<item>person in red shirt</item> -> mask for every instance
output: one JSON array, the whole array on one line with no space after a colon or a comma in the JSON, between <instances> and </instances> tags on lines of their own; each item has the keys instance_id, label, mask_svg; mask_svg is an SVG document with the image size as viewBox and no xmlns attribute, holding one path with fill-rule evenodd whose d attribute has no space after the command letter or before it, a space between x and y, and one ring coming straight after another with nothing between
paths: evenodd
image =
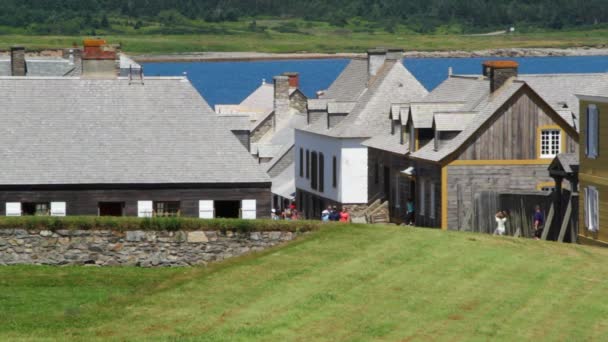
<instances>
[{"instance_id":1,"label":"person in red shirt","mask_svg":"<svg viewBox=\"0 0 608 342\"><path fill-rule=\"evenodd\" d=\"M340 222L346 223L350 222L350 215L348 212L347 208L343 207L342 211L340 213Z\"/></svg>"}]
</instances>

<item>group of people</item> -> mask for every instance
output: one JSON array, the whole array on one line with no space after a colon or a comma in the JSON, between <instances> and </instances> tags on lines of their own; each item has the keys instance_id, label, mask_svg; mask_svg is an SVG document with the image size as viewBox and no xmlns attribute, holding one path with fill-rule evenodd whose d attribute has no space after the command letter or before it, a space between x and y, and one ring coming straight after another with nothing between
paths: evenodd
<instances>
[{"instance_id":1,"label":"group of people","mask_svg":"<svg viewBox=\"0 0 608 342\"><path fill-rule=\"evenodd\" d=\"M533 223L534 239L539 240L542 236L543 228L545 222L544 215L539 205L536 205L534 214L533 219ZM497 227L494 232L494 235L505 235L506 231L506 224L508 215L508 211L501 211L503 210L497 212L495 216L495 220L497 224Z\"/></svg>"},{"instance_id":2,"label":"group of people","mask_svg":"<svg viewBox=\"0 0 608 342\"><path fill-rule=\"evenodd\" d=\"M287 207L283 210L280 210L282 209L277 210L273 208L271 211L271 219L274 220L291 220L291 221L300 219L299 218L299 214L296 208L295 204L292 203Z\"/></svg>"},{"instance_id":3,"label":"group of people","mask_svg":"<svg viewBox=\"0 0 608 342\"><path fill-rule=\"evenodd\" d=\"M329 206L324 210L322 211L321 216L321 220L324 222L330 222L330 221L347 223L351 222L351 218L347 208L343 207L339 212L336 206Z\"/></svg>"}]
</instances>

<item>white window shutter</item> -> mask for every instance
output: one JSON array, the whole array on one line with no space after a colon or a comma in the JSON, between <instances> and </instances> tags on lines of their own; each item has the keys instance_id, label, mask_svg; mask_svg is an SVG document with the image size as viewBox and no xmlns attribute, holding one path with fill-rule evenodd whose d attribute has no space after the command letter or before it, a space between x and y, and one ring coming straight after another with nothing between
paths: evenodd
<instances>
[{"instance_id":1,"label":"white window shutter","mask_svg":"<svg viewBox=\"0 0 608 342\"><path fill-rule=\"evenodd\" d=\"M7 202L6 205L6 216L21 216L22 211L21 204L20 202Z\"/></svg>"},{"instance_id":2,"label":"white window shutter","mask_svg":"<svg viewBox=\"0 0 608 342\"><path fill-rule=\"evenodd\" d=\"M599 229L599 194L596 187L595 189L593 186L592 195L592 200L593 204L592 213L593 213L592 218L592 225L593 231L597 232Z\"/></svg>"},{"instance_id":3,"label":"white window shutter","mask_svg":"<svg viewBox=\"0 0 608 342\"><path fill-rule=\"evenodd\" d=\"M242 200L242 209L241 217L244 219L256 219L257 215L257 207L256 200Z\"/></svg>"},{"instance_id":4,"label":"white window shutter","mask_svg":"<svg viewBox=\"0 0 608 342\"><path fill-rule=\"evenodd\" d=\"M587 110L587 145L586 147L587 157L593 159L597 158L598 154L599 145L599 115L597 106L593 105L590 105Z\"/></svg>"},{"instance_id":5,"label":"white window shutter","mask_svg":"<svg viewBox=\"0 0 608 342\"><path fill-rule=\"evenodd\" d=\"M66 202L51 202L51 216L56 216L61 217L66 216Z\"/></svg>"},{"instance_id":6,"label":"white window shutter","mask_svg":"<svg viewBox=\"0 0 608 342\"><path fill-rule=\"evenodd\" d=\"M212 219L215 217L214 208L214 201L212 200L200 200L199 203L199 218L204 219Z\"/></svg>"},{"instance_id":7,"label":"white window shutter","mask_svg":"<svg viewBox=\"0 0 608 342\"><path fill-rule=\"evenodd\" d=\"M152 217L153 215L153 201L138 201L138 217Z\"/></svg>"}]
</instances>

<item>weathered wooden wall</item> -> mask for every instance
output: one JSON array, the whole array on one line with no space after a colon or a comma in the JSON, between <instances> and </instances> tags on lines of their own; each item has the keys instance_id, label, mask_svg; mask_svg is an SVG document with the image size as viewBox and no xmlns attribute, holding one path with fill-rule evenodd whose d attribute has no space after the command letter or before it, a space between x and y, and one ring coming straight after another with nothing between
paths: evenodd
<instances>
[{"instance_id":1,"label":"weathered wooden wall","mask_svg":"<svg viewBox=\"0 0 608 342\"><path fill-rule=\"evenodd\" d=\"M255 199L257 203L257 218L266 218L270 217L271 201L270 182L266 185L244 185L231 187L229 185L210 187L164 187L149 185L139 186L133 185L117 186L113 188L109 187L88 187L80 186L43 188L27 187L20 189L0 190L0 216L5 216L5 202L66 202L67 215L73 216L78 215L94 216L98 215L98 202L125 202L124 212L126 216L137 216L137 201L141 200L162 201L179 201L182 216L199 217L199 200L233 200Z\"/></svg>"},{"instance_id":2,"label":"weathered wooden wall","mask_svg":"<svg viewBox=\"0 0 608 342\"><path fill-rule=\"evenodd\" d=\"M412 195L410 189L410 178L400 172L413 164L404 156L372 148L369 148L368 157L368 195L370 199L380 198L389 201L389 209L392 220L397 223L401 223L405 216L405 206L408 198ZM384 176L384 167L390 167L390 177L387 181ZM385 184L388 181L390 185L390 194L384 194ZM377 171L379 173L376 178L376 163L378 166Z\"/></svg>"},{"instance_id":3,"label":"weathered wooden wall","mask_svg":"<svg viewBox=\"0 0 608 342\"><path fill-rule=\"evenodd\" d=\"M416 172L416 226L441 228L441 212L442 214L441 201L441 169L440 165L417 160L414 164ZM425 203L426 211L425 215L421 215L421 194L423 190L425 193L424 197ZM430 185L432 183L434 184L435 198L435 203L431 204ZM425 179L425 189L422 189L422 179ZM430 216L431 209L434 217Z\"/></svg>"},{"instance_id":4,"label":"weathered wooden wall","mask_svg":"<svg viewBox=\"0 0 608 342\"><path fill-rule=\"evenodd\" d=\"M459 160L531 160L539 158L538 151L539 139L537 129L542 126L558 124L547 113L552 110L544 104L539 98L526 89L510 100L498 115L484 125L485 129L481 130L467 146L458 157ZM576 153L578 144L575 136L566 132L566 150L561 153Z\"/></svg>"},{"instance_id":5,"label":"weathered wooden wall","mask_svg":"<svg viewBox=\"0 0 608 342\"><path fill-rule=\"evenodd\" d=\"M447 171L448 187L448 229L475 230L472 213L476 194L485 191L492 191L497 192L514 190L519 191L534 191L539 183L554 181L549 176L546 165L450 165Z\"/></svg>"}]
</instances>

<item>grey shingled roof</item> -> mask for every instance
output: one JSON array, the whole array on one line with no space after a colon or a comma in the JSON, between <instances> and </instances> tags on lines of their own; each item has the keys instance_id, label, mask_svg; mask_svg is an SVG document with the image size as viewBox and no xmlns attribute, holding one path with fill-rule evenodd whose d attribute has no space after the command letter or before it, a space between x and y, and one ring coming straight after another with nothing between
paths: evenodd
<instances>
[{"instance_id":1,"label":"grey shingled roof","mask_svg":"<svg viewBox=\"0 0 608 342\"><path fill-rule=\"evenodd\" d=\"M245 131L249 131L250 125L249 115L245 114L218 114L217 116L220 120L222 126L231 130Z\"/></svg>"},{"instance_id":2,"label":"grey shingled roof","mask_svg":"<svg viewBox=\"0 0 608 342\"><path fill-rule=\"evenodd\" d=\"M71 74L76 68L75 64L70 64L69 60L60 58L37 58L35 59L26 59L27 69L27 76L32 77L57 76L65 76ZM10 59L2 59L0 62L0 76L11 76L11 66Z\"/></svg>"},{"instance_id":3,"label":"grey shingled roof","mask_svg":"<svg viewBox=\"0 0 608 342\"><path fill-rule=\"evenodd\" d=\"M417 102L415 103L411 103L410 108L410 114L413 120L413 124L415 128L432 128L433 122L433 117L435 112L458 111L463 107L464 103L460 102Z\"/></svg>"},{"instance_id":4,"label":"grey shingled roof","mask_svg":"<svg viewBox=\"0 0 608 342\"><path fill-rule=\"evenodd\" d=\"M462 131L468 126L470 122L477 114L476 112L435 112L434 117L434 121L436 130L441 131Z\"/></svg>"},{"instance_id":5,"label":"grey shingled roof","mask_svg":"<svg viewBox=\"0 0 608 342\"><path fill-rule=\"evenodd\" d=\"M379 70L376 76L370 80L369 87L365 88L352 111L339 123L330 129L320 120L304 129L309 132L342 138L369 138L381 134L385 134L390 128L390 122L387 118L391 110L391 105L395 103L406 103L424 97L428 92L404 66L400 61L387 61Z\"/></svg>"},{"instance_id":6,"label":"grey shingled roof","mask_svg":"<svg viewBox=\"0 0 608 342\"><path fill-rule=\"evenodd\" d=\"M574 172L573 167L578 170L579 162L579 155L574 153L564 153L562 154L558 154L556 157L562 166L565 172L568 173L572 173Z\"/></svg>"},{"instance_id":7,"label":"grey shingled roof","mask_svg":"<svg viewBox=\"0 0 608 342\"><path fill-rule=\"evenodd\" d=\"M295 163L291 163L290 165L285 168L282 172L275 177L272 178L272 185L271 192L278 195L288 199L294 199L296 190L295 181Z\"/></svg>"},{"instance_id":8,"label":"grey shingled roof","mask_svg":"<svg viewBox=\"0 0 608 342\"><path fill-rule=\"evenodd\" d=\"M575 95L591 96L598 97L608 97L608 73L602 77L597 79L593 82L587 82L586 86L581 90L579 90Z\"/></svg>"},{"instance_id":9,"label":"grey shingled roof","mask_svg":"<svg viewBox=\"0 0 608 342\"><path fill-rule=\"evenodd\" d=\"M327 110L327 106L329 102L332 102L336 100L330 99L308 99L307 102L307 109L310 110L324 111Z\"/></svg>"},{"instance_id":10,"label":"grey shingled roof","mask_svg":"<svg viewBox=\"0 0 608 342\"><path fill-rule=\"evenodd\" d=\"M407 142L401 145L401 137L397 134L386 134L382 135L378 135L369 139L365 140L362 145L373 148L397 154L402 155L409 153L409 143Z\"/></svg>"},{"instance_id":11,"label":"grey shingled roof","mask_svg":"<svg viewBox=\"0 0 608 342\"><path fill-rule=\"evenodd\" d=\"M146 78L145 84L130 84L126 78L107 80L90 80L75 78L54 78L10 77L0 79L0 122L0 159L12 162L3 164L3 171L0 175L0 185L48 184L133 184L214 183L250 183L269 182L268 176L210 108L186 78Z\"/></svg>"},{"instance_id":12,"label":"grey shingled roof","mask_svg":"<svg viewBox=\"0 0 608 342\"><path fill-rule=\"evenodd\" d=\"M393 120L401 120L405 123L406 121L407 123L407 117L409 117L409 111L410 105L409 103L405 104L406 103L402 104L393 104L391 105L390 118ZM403 113L407 113L405 120L400 119Z\"/></svg>"},{"instance_id":13,"label":"grey shingled roof","mask_svg":"<svg viewBox=\"0 0 608 342\"><path fill-rule=\"evenodd\" d=\"M327 105L327 110L329 114L347 114L351 112L357 103L355 102L329 102Z\"/></svg>"},{"instance_id":14,"label":"grey shingled roof","mask_svg":"<svg viewBox=\"0 0 608 342\"><path fill-rule=\"evenodd\" d=\"M367 59L353 59L336 79L321 98L326 99L332 99L336 101L350 102L351 101L357 101L362 92L366 89L368 80L368 70Z\"/></svg>"}]
</instances>

